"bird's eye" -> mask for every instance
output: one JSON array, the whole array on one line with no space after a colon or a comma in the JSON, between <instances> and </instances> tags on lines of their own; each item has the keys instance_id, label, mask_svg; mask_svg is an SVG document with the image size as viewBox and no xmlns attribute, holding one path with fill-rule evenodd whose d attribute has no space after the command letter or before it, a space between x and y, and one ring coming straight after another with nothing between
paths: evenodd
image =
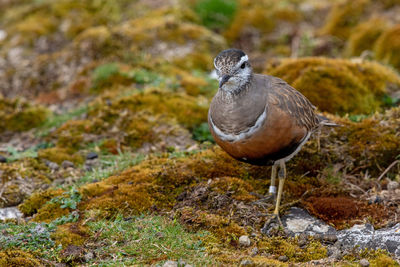
<instances>
[{"instance_id":1,"label":"bird's eye","mask_svg":"<svg viewBox=\"0 0 400 267\"><path fill-rule=\"evenodd\" d=\"M244 69L246 65L245 61L243 64L242 62L241 69Z\"/></svg>"}]
</instances>

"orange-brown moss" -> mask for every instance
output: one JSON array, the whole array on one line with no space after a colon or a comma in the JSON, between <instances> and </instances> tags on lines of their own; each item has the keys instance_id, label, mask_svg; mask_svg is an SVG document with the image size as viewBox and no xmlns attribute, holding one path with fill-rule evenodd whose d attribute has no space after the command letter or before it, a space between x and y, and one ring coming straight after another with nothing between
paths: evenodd
<instances>
[{"instance_id":1,"label":"orange-brown moss","mask_svg":"<svg viewBox=\"0 0 400 267\"><path fill-rule=\"evenodd\" d=\"M298 245L297 239L290 238L276 237L272 237L270 238L265 238L258 242L257 246L261 252L271 253L277 256L282 256L284 255L288 257L290 261L299 262L305 262L319 259L327 257L327 249L318 242L314 241L309 242L305 248L300 248Z\"/></svg>"},{"instance_id":2,"label":"orange-brown moss","mask_svg":"<svg viewBox=\"0 0 400 267\"><path fill-rule=\"evenodd\" d=\"M322 110L332 113L370 113L380 108L383 104L383 95L400 86L400 77L390 69L374 62L357 62L338 59L316 58L302 58L300 59L285 59L272 62L267 66L266 73L282 78L302 93L315 105Z\"/></svg>"},{"instance_id":3,"label":"orange-brown moss","mask_svg":"<svg viewBox=\"0 0 400 267\"><path fill-rule=\"evenodd\" d=\"M3 98L0 93L0 132L7 130L14 131L25 131L38 126L42 124L47 119L48 112L45 108L41 107L35 107L30 104L24 100L20 99L14 99L12 100Z\"/></svg>"},{"instance_id":4,"label":"orange-brown moss","mask_svg":"<svg viewBox=\"0 0 400 267\"><path fill-rule=\"evenodd\" d=\"M334 5L329 14L325 23L325 24L321 30L321 34L327 34L331 35L336 36L342 39L346 39L349 37L354 26L356 26L361 18L370 0L358 0L354 1L350 0L346 0L341 2Z\"/></svg>"},{"instance_id":5,"label":"orange-brown moss","mask_svg":"<svg viewBox=\"0 0 400 267\"><path fill-rule=\"evenodd\" d=\"M245 230L234 222L225 217L220 216L215 214L211 214L205 211L201 211L195 210L192 208L188 207L180 210L179 213L179 218L180 222L192 230L205 229L213 233L218 237L222 239L226 244L237 245L240 236L246 234Z\"/></svg>"},{"instance_id":6,"label":"orange-brown moss","mask_svg":"<svg viewBox=\"0 0 400 267\"><path fill-rule=\"evenodd\" d=\"M36 192L34 193L20 205L18 207L21 212L26 216L30 216L36 213L40 208L54 197L61 195L63 192L63 190L59 189L55 190L48 190L41 192Z\"/></svg>"},{"instance_id":7,"label":"orange-brown moss","mask_svg":"<svg viewBox=\"0 0 400 267\"><path fill-rule=\"evenodd\" d=\"M391 65L400 70L400 52L399 54L400 46L400 24L397 24L383 33L376 42L374 50L377 58L383 62Z\"/></svg>"},{"instance_id":8,"label":"orange-brown moss","mask_svg":"<svg viewBox=\"0 0 400 267\"><path fill-rule=\"evenodd\" d=\"M88 237L88 230L82 226L78 223L69 223L58 226L56 231L55 232L51 234L51 238L55 241L57 245L62 245L63 249L70 245L72 245L79 246L83 244Z\"/></svg>"},{"instance_id":9,"label":"orange-brown moss","mask_svg":"<svg viewBox=\"0 0 400 267\"><path fill-rule=\"evenodd\" d=\"M56 147L52 147L52 148L43 149L38 151L38 157L44 159L60 164L64 161L67 160L77 164L82 164L84 160L82 156L78 153L74 153L74 150L69 148Z\"/></svg>"},{"instance_id":10,"label":"orange-brown moss","mask_svg":"<svg viewBox=\"0 0 400 267\"><path fill-rule=\"evenodd\" d=\"M32 220L36 222L46 222L48 223L60 217L68 215L71 211L69 208L61 208L60 205L61 204L49 202L41 206L38 210L37 208L37 213L35 213Z\"/></svg>"},{"instance_id":11,"label":"orange-brown moss","mask_svg":"<svg viewBox=\"0 0 400 267\"><path fill-rule=\"evenodd\" d=\"M250 184L243 180L235 177L220 177L222 178L217 178L213 180L213 181L210 185L212 190L213 190L220 193L224 193L228 192L233 195L232 196L233 198L238 200L243 201L255 200L257 198L249 193L254 192L254 189Z\"/></svg>"},{"instance_id":12,"label":"orange-brown moss","mask_svg":"<svg viewBox=\"0 0 400 267\"><path fill-rule=\"evenodd\" d=\"M20 250L0 250L0 266L14 266L24 266L29 267L44 266L42 263L31 254Z\"/></svg>"},{"instance_id":13,"label":"orange-brown moss","mask_svg":"<svg viewBox=\"0 0 400 267\"><path fill-rule=\"evenodd\" d=\"M374 45L378 39L381 34L387 29L387 25L386 21L380 18L373 18L356 26L352 32L347 43L346 54L350 56L359 56L365 51L373 49Z\"/></svg>"}]
</instances>

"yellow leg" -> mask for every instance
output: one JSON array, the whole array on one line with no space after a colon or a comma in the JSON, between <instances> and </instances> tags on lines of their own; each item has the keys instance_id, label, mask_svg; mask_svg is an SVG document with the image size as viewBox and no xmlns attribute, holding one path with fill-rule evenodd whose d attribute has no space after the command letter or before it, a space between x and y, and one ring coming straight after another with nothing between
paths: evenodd
<instances>
[{"instance_id":1,"label":"yellow leg","mask_svg":"<svg viewBox=\"0 0 400 267\"><path fill-rule=\"evenodd\" d=\"M280 170L278 174L279 180L279 184L277 197L275 209L273 214L278 216L279 219L279 208L283 190L284 183L286 178L286 168L285 163L282 159L280 162Z\"/></svg>"},{"instance_id":2,"label":"yellow leg","mask_svg":"<svg viewBox=\"0 0 400 267\"><path fill-rule=\"evenodd\" d=\"M276 185L275 187L276 181L276 174L277 166L275 165L272 166L271 175L271 181L269 189L269 194L271 195L275 195L276 193Z\"/></svg>"}]
</instances>

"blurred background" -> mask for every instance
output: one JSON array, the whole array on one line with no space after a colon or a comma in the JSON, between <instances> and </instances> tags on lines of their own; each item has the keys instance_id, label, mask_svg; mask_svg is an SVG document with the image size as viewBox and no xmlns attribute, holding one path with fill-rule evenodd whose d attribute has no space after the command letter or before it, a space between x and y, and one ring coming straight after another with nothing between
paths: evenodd
<instances>
[{"instance_id":1,"label":"blurred background","mask_svg":"<svg viewBox=\"0 0 400 267\"><path fill-rule=\"evenodd\" d=\"M290 166L291 178L285 190L286 202L298 200L307 192L313 192L302 203L312 214L340 228L350 226L367 218L378 228L399 221L400 201L394 194L400 180L400 75L400 0L165 0L31 0L0 0L0 175L1 179L0 208L19 206L25 217L33 216L35 222L49 222L63 218L58 225L75 220L74 225L80 229L84 212L99 212L108 218L120 213L127 215L164 211L191 206L178 216L189 229L207 229L217 236L219 244L229 244L223 262L238 264L228 255L236 255L237 238L246 232L242 226L260 229L264 217L254 218L254 209L264 212L260 207L251 206L236 213L235 207L239 200L247 204L268 192L268 170L250 167L231 160L214 145L207 124L207 111L211 99L218 89L218 82L212 78L213 59L221 50L234 47L244 50L248 55L255 72L273 75L282 78L301 92L325 115L345 126L323 134L321 154L317 149L315 140L310 141ZM186 199L197 199L189 191L201 183L221 176L226 180L212 184L210 199L223 199L223 205L198 206ZM64 209L48 204L49 200L64 193L75 204ZM154 159L141 164L130 176L107 179L146 158ZM71 243L61 233L53 239L65 246ZM54 260L59 256L57 248L48 257L46 247L40 255ZM308 261L317 256L300 256L293 256L290 261ZM233 223L217 223L229 215L233 209ZM135 187L137 180L149 179L143 187ZM0 237L0 246L14 245ZM73 236L86 240L92 233ZM124 180L124 186L105 191ZM80 220L72 216L72 211L81 212ZM199 209L205 217L194 219ZM228 189L236 192L232 195L223 195ZM150 257L138 263L151 263ZM100 189L94 189L90 183L98 185Z\"/></svg>"}]
</instances>

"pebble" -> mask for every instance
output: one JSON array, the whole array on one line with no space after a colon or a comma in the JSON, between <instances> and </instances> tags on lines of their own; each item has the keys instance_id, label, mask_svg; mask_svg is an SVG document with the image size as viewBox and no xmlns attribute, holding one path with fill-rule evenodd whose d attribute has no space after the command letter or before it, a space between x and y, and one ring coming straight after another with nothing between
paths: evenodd
<instances>
[{"instance_id":1,"label":"pebble","mask_svg":"<svg viewBox=\"0 0 400 267\"><path fill-rule=\"evenodd\" d=\"M85 262L88 262L94 258L94 253L90 251L88 252L84 255L84 258Z\"/></svg>"},{"instance_id":2,"label":"pebble","mask_svg":"<svg viewBox=\"0 0 400 267\"><path fill-rule=\"evenodd\" d=\"M366 267L370 266L370 265L369 261L365 259L361 259L359 263L362 267Z\"/></svg>"},{"instance_id":3,"label":"pebble","mask_svg":"<svg viewBox=\"0 0 400 267\"><path fill-rule=\"evenodd\" d=\"M278 260L282 262L286 262L290 259L285 255L281 255L283 256L279 256Z\"/></svg>"},{"instance_id":4,"label":"pebble","mask_svg":"<svg viewBox=\"0 0 400 267\"><path fill-rule=\"evenodd\" d=\"M178 267L178 263L175 261L170 260L166 261L163 265L163 267Z\"/></svg>"},{"instance_id":5,"label":"pebble","mask_svg":"<svg viewBox=\"0 0 400 267\"><path fill-rule=\"evenodd\" d=\"M69 168L73 168L74 167L74 163L70 161L66 160L64 160L61 164L61 166L65 169Z\"/></svg>"},{"instance_id":6,"label":"pebble","mask_svg":"<svg viewBox=\"0 0 400 267\"><path fill-rule=\"evenodd\" d=\"M393 191L395 190L399 187L399 183L395 181L391 181L387 184L387 188L389 191Z\"/></svg>"},{"instance_id":7,"label":"pebble","mask_svg":"<svg viewBox=\"0 0 400 267\"><path fill-rule=\"evenodd\" d=\"M91 152L87 154L86 159L89 160L95 159L98 158L98 154L94 152Z\"/></svg>"},{"instance_id":8,"label":"pebble","mask_svg":"<svg viewBox=\"0 0 400 267\"><path fill-rule=\"evenodd\" d=\"M46 164L51 170L55 171L59 169L59 165L57 163L49 161L47 161Z\"/></svg>"},{"instance_id":9,"label":"pebble","mask_svg":"<svg viewBox=\"0 0 400 267\"><path fill-rule=\"evenodd\" d=\"M254 264L253 261L252 261L248 259L244 260L242 260L240 264L240 266L250 266Z\"/></svg>"},{"instance_id":10,"label":"pebble","mask_svg":"<svg viewBox=\"0 0 400 267\"><path fill-rule=\"evenodd\" d=\"M1 155L0 156L0 163L6 163L7 162L7 158Z\"/></svg>"},{"instance_id":11,"label":"pebble","mask_svg":"<svg viewBox=\"0 0 400 267\"><path fill-rule=\"evenodd\" d=\"M251 252L251 256L256 256L257 255L259 251L257 247L253 247L255 248L252 248Z\"/></svg>"},{"instance_id":12,"label":"pebble","mask_svg":"<svg viewBox=\"0 0 400 267\"><path fill-rule=\"evenodd\" d=\"M239 244L242 246L248 247L249 245L250 247L251 242L249 237L245 235L241 236L240 236L239 240Z\"/></svg>"}]
</instances>

